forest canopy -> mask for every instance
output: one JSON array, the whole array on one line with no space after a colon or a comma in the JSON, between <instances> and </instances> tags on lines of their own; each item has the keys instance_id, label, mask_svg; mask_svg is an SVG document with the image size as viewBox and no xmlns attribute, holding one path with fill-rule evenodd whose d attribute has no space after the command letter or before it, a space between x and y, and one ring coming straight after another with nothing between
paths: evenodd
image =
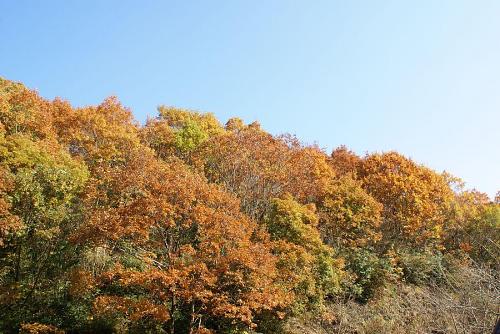
<instances>
[{"instance_id":1,"label":"forest canopy","mask_svg":"<svg viewBox=\"0 0 500 334\"><path fill-rule=\"evenodd\" d=\"M498 315L500 240L500 192L494 200L476 190L466 190L460 178L430 169L397 152L372 153L360 157L343 145L328 153L314 145L305 145L292 135L275 136L263 130L258 122L247 124L235 117L223 124L212 114L160 105L157 116L140 126L128 109L112 96L96 106L76 108L62 99L48 100L21 84L0 78L0 333L299 333L448 332L482 333L491 329Z\"/></svg>"}]
</instances>

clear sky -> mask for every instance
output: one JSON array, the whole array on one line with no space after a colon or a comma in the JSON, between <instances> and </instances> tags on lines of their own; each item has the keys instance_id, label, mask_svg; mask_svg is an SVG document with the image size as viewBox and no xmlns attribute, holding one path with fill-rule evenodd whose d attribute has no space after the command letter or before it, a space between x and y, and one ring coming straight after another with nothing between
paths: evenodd
<instances>
[{"instance_id":1,"label":"clear sky","mask_svg":"<svg viewBox=\"0 0 500 334\"><path fill-rule=\"evenodd\" d=\"M224 122L230 117L237 116L249 122L258 119L265 129L276 134L290 131L307 143L315 142L329 151L340 144L345 144L358 153L396 150L439 171L446 170L464 179L468 185L492 195L500 188L500 1L421 0L417 1L286 1L264 0L188 1L74 1L0 0L0 76L24 83L49 99L59 96L72 102L76 106L96 104L108 95L117 95L142 123L148 115L155 116L157 105L164 104L212 112Z\"/></svg>"}]
</instances>

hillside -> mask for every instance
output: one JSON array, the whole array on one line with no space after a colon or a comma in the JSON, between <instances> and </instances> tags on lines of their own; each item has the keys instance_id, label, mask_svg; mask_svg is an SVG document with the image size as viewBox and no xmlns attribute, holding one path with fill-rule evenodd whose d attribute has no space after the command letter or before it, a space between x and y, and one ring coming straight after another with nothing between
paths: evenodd
<instances>
[{"instance_id":1,"label":"hillside","mask_svg":"<svg viewBox=\"0 0 500 334\"><path fill-rule=\"evenodd\" d=\"M247 124L235 117L223 125L211 114L160 105L157 117L140 126L116 98L108 98L97 106L75 108L61 99L49 101L21 84L0 78L0 333L458 333L491 333L499 314L500 194L494 200L477 190L466 190L458 177L432 170L394 151L357 156L344 145L328 153L315 146L307 146L291 135L274 136L264 131L257 122Z\"/></svg>"}]
</instances>

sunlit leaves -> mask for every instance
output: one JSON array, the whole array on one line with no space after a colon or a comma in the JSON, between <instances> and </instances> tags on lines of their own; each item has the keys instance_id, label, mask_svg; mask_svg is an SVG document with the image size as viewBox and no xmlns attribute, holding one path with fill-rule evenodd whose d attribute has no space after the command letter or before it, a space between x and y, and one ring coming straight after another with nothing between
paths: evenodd
<instances>
[{"instance_id":1,"label":"sunlit leaves","mask_svg":"<svg viewBox=\"0 0 500 334\"><path fill-rule=\"evenodd\" d=\"M314 205L302 205L296 202L289 194L282 199L273 199L272 207L265 221L266 226L272 238L275 242L275 250L280 258L278 265L280 272L283 276L283 280L288 281L287 286L296 294L296 302L295 306L300 308L312 306L317 307L321 306L324 298L339 291L342 274L342 261L335 259L331 248L323 244L320 234L316 227L318 223Z\"/></svg>"},{"instance_id":2,"label":"sunlit leaves","mask_svg":"<svg viewBox=\"0 0 500 334\"><path fill-rule=\"evenodd\" d=\"M381 233L379 228L381 223L381 213L383 206L378 202L363 189L360 182L348 176L343 176L336 180L327 190L320 203L321 229L325 239L329 244L341 246L354 247L372 245L381 239Z\"/></svg>"},{"instance_id":3,"label":"sunlit leaves","mask_svg":"<svg viewBox=\"0 0 500 334\"><path fill-rule=\"evenodd\" d=\"M453 194L443 176L394 152L382 154L374 154L366 157L363 161L359 174L362 183L367 192L383 205L383 223L382 228L386 242L394 242L398 240L419 245L438 242L442 235Z\"/></svg>"},{"instance_id":4,"label":"sunlit leaves","mask_svg":"<svg viewBox=\"0 0 500 334\"><path fill-rule=\"evenodd\" d=\"M426 259L441 259L441 251L495 266L498 260L500 210L497 198L493 203L482 193L464 190L460 179L437 173L397 153L369 154L361 158L342 145L329 156L317 146L303 144L291 135L274 136L264 131L257 121L247 125L240 118L229 119L224 128L212 114L161 106L158 115L141 127L115 97L106 99L100 105L76 108L61 100L48 101L21 85L0 78L0 313L0 331L31 333L59 333L61 328L73 332L192 333L241 332L256 328L260 332L281 332L279 324L290 314L322 311L328 299L345 296L366 302L391 279L427 276Z\"/></svg>"},{"instance_id":5,"label":"sunlit leaves","mask_svg":"<svg viewBox=\"0 0 500 334\"><path fill-rule=\"evenodd\" d=\"M322 151L315 147L304 147L294 138L290 136L285 136L277 138L263 131L259 127L250 125L241 129L242 124L238 122L240 129L211 138L194 155L194 164L203 170L209 181L218 183L222 185L241 199L242 209L253 218L261 219L270 206L270 202L273 198L282 196L288 192L301 202L314 202L326 188L335 174L328 164L328 158Z\"/></svg>"},{"instance_id":6,"label":"sunlit leaves","mask_svg":"<svg viewBox=\"0 0 500 334\"><path fill-rule=\"evenodd\" d=\"M89 107L78 109L74 109L66 103L61 101L54 101L54 125L60 142L67 147L72 155L83 158L88 166L92 168L103 163L119 163L124 161L129 151L135 148L139 145L138 129L132 118L130 111L122 106L116 98L109 98L96 107Z\"/></svg>"},{"instance_id":7,"label":"sunlit leaves","mask_svg":"<svg viewBox=\"0 0 500 334\"><path fill-rule=\"evenodd\" d=\"M141 134L143 141L149 146L154 149L160 158L164 158L170 155L176 155L184 159L188 158L190 153L211 137L224 133L224 130L216 118L211 113L200 113L171 107L162 106L158 107L159 115L157 118L148 120L146 126L142 129Z\"/></svg>"},{"instance_id":8,"label":"sunlit leaves","mask_svg":"<svg viewBox=\"0 0 500 334\"><path fill-rule=\"evenodd\" d=\"M272 287L275 274L274 259L266 245L252 240L258 226L240 213L237 199L213 185L208 185L203 178L193 173L181 162L175 159L167 163L157 160L146 151L130 154L130 159L124 167L105 169L102 175L88 191L88 223L81 226L73 238L80 243L90 242L99 243L115 249L110 255L120 260L121 265L110 269L101 279L101 290L111 283L124 289L140 289L142 296L160 308L168 307L170 314L189 308L196 309L195 320L204 322L213 317L234 321L251 326L254 313L264 309L270 309L287 303L278 287ZM122 260L131 256L138 260L133 266ZM169 316L168 327L174 327L177 315Z\"/></svg>"}]
</instances>

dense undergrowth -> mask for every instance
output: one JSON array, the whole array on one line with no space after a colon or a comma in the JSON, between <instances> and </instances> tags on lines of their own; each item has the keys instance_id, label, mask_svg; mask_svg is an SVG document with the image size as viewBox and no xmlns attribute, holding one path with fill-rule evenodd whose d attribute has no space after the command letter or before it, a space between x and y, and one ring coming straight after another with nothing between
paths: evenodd
<instances>
[{"instance_id":1,"label":"dense undergrowth","mask_svg":"<svg viewBox=\"0 0 500 334\"><path fill-rule=\"evenodd\" d=\"M444 333L485 333L491 331L499 314L500 197L492 200L476 190L465 190L461 180L446 173L438 173L395 152L367 154L361 158L343 146L328 154L317 147L304 145L291 135L274 136L262 130L258 123L245 124L235 117L223 125L211 114L161 106L157 117L140 126L133 119L131 113L112 97L97 106L74 108L63 100L48 101L22 85L0 78L0 333Z\"/></svg>"}]
</instances>

